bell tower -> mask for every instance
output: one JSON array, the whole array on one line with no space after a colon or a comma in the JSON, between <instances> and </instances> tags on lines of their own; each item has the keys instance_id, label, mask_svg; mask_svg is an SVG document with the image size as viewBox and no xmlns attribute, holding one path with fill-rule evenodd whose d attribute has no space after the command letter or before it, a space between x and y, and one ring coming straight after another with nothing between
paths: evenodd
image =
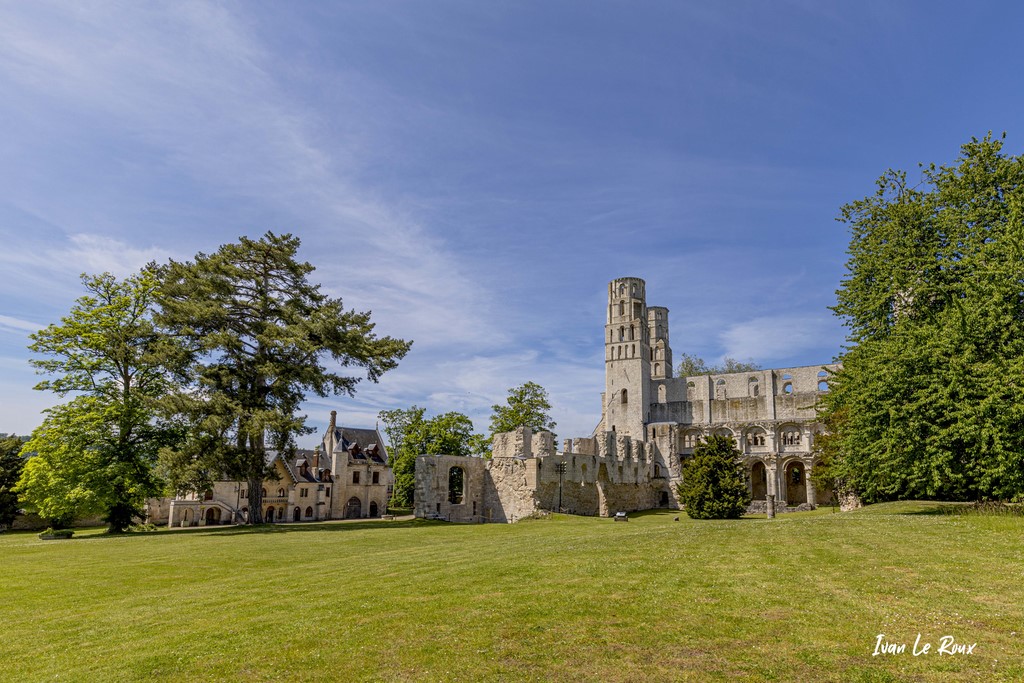
<instances>
[{"instance_id":1,"label":"bell tower","mask_svg":"<svg viewBox=\"0 0 1024 683\"><path fill-rule=\"evenodd\" d=\"M650 341L644 279L628 277L613 280L608 286L608 307L605 331L606 367L606 387L604 397L605 430L643 440L649 411L651 386Z\"/></svg>"}]
</instances>

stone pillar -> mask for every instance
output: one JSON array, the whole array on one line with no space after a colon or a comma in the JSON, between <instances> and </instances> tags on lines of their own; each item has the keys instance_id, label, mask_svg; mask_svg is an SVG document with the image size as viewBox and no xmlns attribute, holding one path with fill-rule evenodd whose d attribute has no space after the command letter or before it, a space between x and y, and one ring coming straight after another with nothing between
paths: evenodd
<instances>
[{"instance_id":1,"label":"stone pillar","mask_svg":"<svg viewBox=\"0 0 1024 683\"><path fill-rule=\"evenodd\" d=\"M805 462L805 484L807 500L807 503L813 507L817 507L816 495L816 491L811 476L812 472L812 468L811 464Z\"/></svg>"},{"instance_id":2,"label":"stone pillar","mask_svg":"<svg viewBox=\"0 0 1024 683\"><path fill-rule=\"evenodd\" d=\"M775 519L775 494L766 494L766 503L767 519Z\"/></svg>"},{"instance_id":3,"label":"stone pillar","mask_svg":"<svg viewBox=\"0 0 1024 683\"><path fill-rule=\"evenodd\" d=\"M777 456L774 454L770 454L766 459L767 491L767 495L774 496L778 494L777 461Z\"/></svg>"}]
</instances>

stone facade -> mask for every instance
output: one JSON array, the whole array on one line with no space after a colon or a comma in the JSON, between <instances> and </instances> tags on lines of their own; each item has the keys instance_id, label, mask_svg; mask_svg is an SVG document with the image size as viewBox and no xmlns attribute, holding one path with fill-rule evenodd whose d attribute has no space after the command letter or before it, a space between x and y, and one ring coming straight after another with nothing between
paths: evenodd
<instances>
[{"instance_id":1,"label":"stone facade","mask_svg":"<svg viewBox=\"0 0 1024 683\"><path fill-rule=\"evenodd\" d=\"M393 489L393 477L386 448L376 429L356 429L336 426L336 411L332 411L330 424L319 446L313 450L299 450L288 456L272 451L267 454L268 464L277 476L263 482L263 519L269 523L305 522L352 518L379 517L384 513ZM150 501L150 520L157 523L165 521L172 526L194 526L239 523L248 517L248 485L244 482L223 480L215 483L212 489L201 494L166 501Z\"/></svg>"},{"instance_id":2,"label":"stone facade","mask_svg":"<svg viewBox=\"0 0 1024 683\"><path fill-rule=\"evenodd\" d=\"M607 516L615 512L679 506L676 491L683 464L700 440L716 433L732 438L741 452L753 501L752 510L761 510L769 493L776 496L779 510L808 508L831 499L831 491L815 491L810 475L814 465L814 438L823 431L815 410L835 365L820 365L690 377L674 377L667 308L647 305L644 280L620 277L609 284L604 338L606 378L600 422L591 437L566 440L562 452L556 452L549 433L531 434L528 429L494 436L493 459L421 456L416 461L416 515L468 522L494 521L511 522L542 510L561 510L577 514Z\"/></svg>"}]
</instances>

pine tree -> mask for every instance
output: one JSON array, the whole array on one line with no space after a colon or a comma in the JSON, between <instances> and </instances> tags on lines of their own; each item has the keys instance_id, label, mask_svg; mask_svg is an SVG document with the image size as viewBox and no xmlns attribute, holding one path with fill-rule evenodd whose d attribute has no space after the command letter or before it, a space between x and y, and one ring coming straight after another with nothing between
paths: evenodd
<instances>
[{"instance_id":1,"label":"pine tree","mask_svg":"<svg viewBox=\"0 0 1024 683\"><path fill-rule=\"evenodd\" d=\"M298 409L308 391L320 396L341 393L353 394L359 379L327 368L324 361L329 358L339 367L362 367L368 379L375 382L406 354L412 342L375 335L369 312L345 311L341 300L328 297L307 280L314 266L296 261L299 238L267 232L259 241L241 237L238 243L225 245L213 254L198 254L193 262L171 262L161 269L158 321L188 345L190 388L169 402L169 409L182 416L192 428L188 448L165 454L164 462L174 487L197 489L212 477L221 476L248 481L249 523L262 523L262 483L271 474L267 461L268 450L293 448L295 436L310 431Z\"/></svg>"}]
</instances>

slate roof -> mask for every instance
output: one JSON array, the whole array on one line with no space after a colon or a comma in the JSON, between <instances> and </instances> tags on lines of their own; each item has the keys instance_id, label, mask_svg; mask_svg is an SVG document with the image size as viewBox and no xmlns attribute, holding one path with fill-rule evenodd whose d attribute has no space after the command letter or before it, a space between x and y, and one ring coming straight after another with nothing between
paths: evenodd
<instances>
[{"instance_id":1,"label":"slate roof","mask_svg":"<svg viewBox=\"0 0 1024 683\"><path fill-rule=\"evenodd\" d=\"M343 427L336 427L335 432L336 445L335 451L341 450L349 453L350 457L360 462L365 461L381 464L387 464L389 460L388 452L382 438L376 429L362 429ZM369 453L376 447L377 454ZM357 445L358 449L353 449L353 445Z\"/></svg>"}]
</instances>

